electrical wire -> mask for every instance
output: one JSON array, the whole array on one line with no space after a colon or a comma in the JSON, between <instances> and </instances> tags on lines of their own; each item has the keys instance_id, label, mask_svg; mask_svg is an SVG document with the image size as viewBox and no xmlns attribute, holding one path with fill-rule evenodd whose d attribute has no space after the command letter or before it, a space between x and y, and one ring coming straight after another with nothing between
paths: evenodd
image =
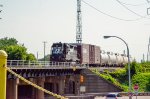
<instances>
[{"instance_id":1,"label":"electrical wire","mask_svg":"<svg viewBox=\"0 0 150 99\"><path fill-rule=\"evenodd\" d=\"M150 3L150 1L149 0L145 0L148 2L146 3Z\"/></svg>"},{"instance_id":2,"label":"electrical wire","mask_svg":"<svg viewBox=\"0 0 150 99\"><path fill-rule=\"evenodd\" d=\"M135 4L131 4L120 1L121 3L126 5L133 6L141 6L149 4L147 3Z\"/></svg>"},{"instance_id":3,"label":"electrical wire","mask_svg":"<svg viewBox=\"0 0 150 99\"><path fill-rule=\"evenodd\" d=\"M140 15L135 12L131 10L120 2L119 0L116 0L117 2L129 11L138 16L142 18L146 18L146 16L144 16Z\"/></svg>"},{"instance_id":4,"label":"electrical wire","mask_svg":"<svg viewBox=\"0 0 150 99\"><path fill-rule=\"evenodd\" d=\"M83 0L81 0L81 1L90 7L103 14L112 18L123 21L137 21L143 19L144 17L139 18L131 20L125 19L120 18L113 16L101 11L95 7L91 5Z\"/></svg>"}]
</instances>

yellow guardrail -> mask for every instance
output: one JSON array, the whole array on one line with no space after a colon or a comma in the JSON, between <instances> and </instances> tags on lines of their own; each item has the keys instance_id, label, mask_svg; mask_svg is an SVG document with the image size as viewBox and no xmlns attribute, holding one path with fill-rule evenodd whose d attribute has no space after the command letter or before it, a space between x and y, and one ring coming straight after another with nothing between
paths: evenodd
<instances>
[{"instance_id":1,"label":"yellow guardrail","mask_svg":"<svg viewBox=\"0 0 150 99\"><path fill-rule=\"evenodd\" d=\"M65 97L54 93L47 90L35 84L21 76L13 71L9 68L7 66L7 53L5 51L1 50L0 51L0 83L1 81L0 85L1 91L0 89L1 96L0 94L0 99L6 99L6 86L7 72L8 71L23 81L30 85L31 85L36 88L44 92L57 98L58 99L69 99Z\"/></svg>"},{"instance_id":2,"label":"yellow guardrail","mask_svg":"<svg viewBox=\"0 0 150 99\"><path fill-rule=\"evenodd\" d=\"M34 87L44 92L57 98L63 99L67 99L69 98L65 98L65 97L51 92L45 89L44 88L37 85L26 79L13 71L9 68L5 66L6 70L8 71L20 79L28 84L32 85Z\"/></svg>"}]
</instances>

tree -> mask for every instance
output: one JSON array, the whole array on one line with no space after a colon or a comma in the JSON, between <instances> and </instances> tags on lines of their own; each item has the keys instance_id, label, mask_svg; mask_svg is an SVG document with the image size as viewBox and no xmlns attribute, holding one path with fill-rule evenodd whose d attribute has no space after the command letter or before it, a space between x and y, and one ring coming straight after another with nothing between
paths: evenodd
<instances>
[{"instance_id":1,"label":"tree","mask_svg":"<svg viewBox=\"0 0 150 99\"><path fill-rule=\"evenodd\" d=\"M30 53L30 54L27 53L27 49L24 45L18 44L18 41L14 38L9 38L5 37L5 38L0 39L0 49L5 50L7 52L8 56L8 60L36 60L35 56L34 55Z\"/></svg>"},{"instance_id":2,"label":"tree","mask_svg":"<svg viewBox=\"0 0 150 99\"><path fill-rule=\"evenodd\" d=\"M26 53L27 49L25 47L17 45L10 45L12 46L7 46L3 49L7 52L8 56L8 60L26 60L26 59L27 55L26 57L27 53L27 51Z\"/></svg>"},{"instance_id":3,"label":"tree","mask_svg":"<svg viewBox=\"0 0 150 99\"><path fill-rule=\"evenodd\" d=\"M143 71L143 69L141 65L142 64L140 64L135 61L133 61L130 65L131 78L134 74L135 75ZM126 72L128 75L128 66L126 64L125 70L126 68Z\"/></svg>"},{"instance_id":4,"label":"tree","mask_svg":"<svg viewBox=\"0 0 150 99\"><path fill-rule=\"evenodd\" d=\"M31 54L27 54L26 60L32 60L30 61L36 60L35 56L33 55L35 54L29 53Z\"/></svg>"},{"instance_id":5,"label":"tree","mask_svg":"<svg viewBox=\"0 0 150 99\"><path fill-rule=\"evenodd\" d=\"M14 45L19 45L17 43L19 42L14 38L9 38L5 37L5 38L0 39L0 49L2 49L7 46Z\"/></svg>"}]
</instances>

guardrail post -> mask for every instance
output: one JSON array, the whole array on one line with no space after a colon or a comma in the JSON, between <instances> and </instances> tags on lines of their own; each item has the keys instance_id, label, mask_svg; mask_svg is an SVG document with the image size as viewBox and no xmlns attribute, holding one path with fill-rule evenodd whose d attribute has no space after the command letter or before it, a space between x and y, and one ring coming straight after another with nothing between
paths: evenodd
<instances>
[{"instance_id":1,"label":"guardrail post","mask_svg":"<svg viewBox=\"0 0 150 99\"><path fill-rule=\"evenodd\" d=\"M6 81L7 77L5 76L7 76L7 72L5 67L3 66L7 66L7 53L5 51L1 50L0 51L0 89L1 87L0 91L1 95L0 94L0 99L6 99Z\"/></svg>"}]
</instances>

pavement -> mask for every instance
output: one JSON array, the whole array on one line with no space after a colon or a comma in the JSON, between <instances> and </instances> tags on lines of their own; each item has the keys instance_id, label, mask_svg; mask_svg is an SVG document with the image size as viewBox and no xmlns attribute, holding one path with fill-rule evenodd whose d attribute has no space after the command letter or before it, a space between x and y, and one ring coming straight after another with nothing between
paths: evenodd
<instances>
[{"instance_id":1,"label":"pavement","mask_svg":"<svg viewBox=\"0 0 150 99\"><path fill-rule=\"evenodd\" d=\"M132 99L150 99L150 96L136 96L138 97L134 96L133 95ZM120 99L129 99L129 97L127 96L123 96L123 97L118 98ZM95 97L95 99L105 99L105 97Z\"/></svg>"}]
</instances>

